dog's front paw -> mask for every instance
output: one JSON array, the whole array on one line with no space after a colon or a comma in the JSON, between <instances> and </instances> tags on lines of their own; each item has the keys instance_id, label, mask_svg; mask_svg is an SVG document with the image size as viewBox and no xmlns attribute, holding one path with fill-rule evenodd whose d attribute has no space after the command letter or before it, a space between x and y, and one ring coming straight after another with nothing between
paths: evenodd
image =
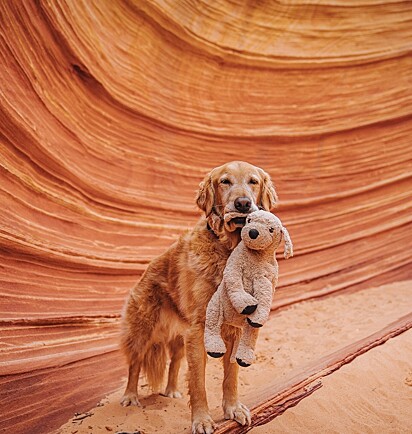
<instances>
[{"instance_id":1,"label":"dog's front paw","mask_svg":"<svg viewBox=\"0 0 412 434\"><path fill-rule=\"evenodd\" d=\"M225 419L229 419L237 421L240 425L251 425L251 414L249 410L246 406L239 402L235 403L237 404L231 405L225 404L223 405L224 415Z\"/></svg>"},{"instance_id":2,"label":"dog's front paw","mask_svg":"<svg viewBox=\"0 0 412 434\"><path fill-rule=\"evenodd\" d=\"M141 405L139 401L136 393L125 393L120 402L120 404L124 407L130 406L131 405L141 407Z\"/></svg>"},{"instance_id":3,"label":"dog's front paw","mask_svg":"<svg viewBox=\"0 0 412 434\"><path fill-rule=\"evenodd\" d=\"M205 415L205 416L197 418L194 418L192 424L192 434L211 434L214 432L216 425L213 420L209 415Z\"/></svg>"}]
</instances>

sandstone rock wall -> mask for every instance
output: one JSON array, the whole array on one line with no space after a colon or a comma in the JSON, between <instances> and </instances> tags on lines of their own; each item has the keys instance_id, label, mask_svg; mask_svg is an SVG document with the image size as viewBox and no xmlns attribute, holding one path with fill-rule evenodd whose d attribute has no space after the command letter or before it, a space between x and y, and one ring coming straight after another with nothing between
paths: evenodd
<instances>
[{"instance_id":1,"label":"sandstone rock wall","mask_svg":"<svg viewBox=\"0 0 412 434\"><path fill-rule=\"evenodd\" d=\"M118 386L126 371L117 350L118 318L126 294L150 261L198 219L194 203L195 188L208 170L229 160L242 159L265 168L274 179L281 201L278 212L294 239L295 259L280 262L281 280L273 308L344 289L354 289L411 277L412 116L412 15L409 2L338 1L326 2L260 2L138 0L44 2L2 2L0 6L0 309L0 388L1 426L19 432L48 432L76 412L96 403L104 393Z\"/></svg>"}]
</instances>

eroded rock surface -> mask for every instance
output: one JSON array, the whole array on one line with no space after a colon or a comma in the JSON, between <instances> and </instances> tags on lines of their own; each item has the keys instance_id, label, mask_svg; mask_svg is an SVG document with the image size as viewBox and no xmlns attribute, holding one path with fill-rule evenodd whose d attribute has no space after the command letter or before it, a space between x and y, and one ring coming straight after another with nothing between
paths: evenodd
<instances>
[{"instance_id":1,"label":"eroded rock surface","mask_svg":"<svg viewBox=\"0 0 412 434\"><path fill-rule=\"evenodd\" d=\"M411 212L412 16L409 3L340 2L316 3L250 2L244 5L225 1L81 1L60 3L45 0L38 2L2 2L0 9L0 321L1 333L0 358L0 426L18 432L50 432L76 411L83 411L119 384L126 370L117 349L118 317L126 294L150 261L198 219L193 193L206 171L229 160L242 159L265 168L274 179L281 201L278 212L292 234L296 258L286 262L280 258L280 280L274 307L347 288L359 288L411 277Z\"/></svg>"}]
</instances>

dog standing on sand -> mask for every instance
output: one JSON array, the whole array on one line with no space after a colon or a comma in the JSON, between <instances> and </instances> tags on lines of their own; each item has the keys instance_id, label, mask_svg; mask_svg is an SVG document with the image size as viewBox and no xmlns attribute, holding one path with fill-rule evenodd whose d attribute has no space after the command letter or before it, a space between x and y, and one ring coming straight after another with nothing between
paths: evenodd
<instances>
[{"instance_id":1,"label":"dog standing on sand","mask_svg":"<svg viewBox=\"0 0 412 434\"><path fill-rule=\"evenodd\" d=\"M205 387L206 353L204 347L204 329L207 304L220 283L228 256L240 240L240 232L248 214L259 209L270 210L276 205L277 196L269 175L262 169L245 162L234 161L213 169L200 184L196 202L204 214L192 230L184 234L164 253L152 261L136 286L132 289L126 304L123 320L122 347L129 365L128 381L121 405L139 405L137 393L138 379L141 372L145 373L149 384L156 389L162 384L166 367L167 356L171 358L165 395L171 397L182 397L177 388L179 368L186 349L188 368L188 381L193 433L204 434L213 433L215 426L209 412ZM250 424L250 412L238 399L238 364L229 361L233 343L239 330L231 326L224 326L222 333L228 350L223 359L224 372L223 389L223 409L225 418L235 420L242 425ZM231 212L235 217L230 220Z\"/></svg>"}]
</instances>

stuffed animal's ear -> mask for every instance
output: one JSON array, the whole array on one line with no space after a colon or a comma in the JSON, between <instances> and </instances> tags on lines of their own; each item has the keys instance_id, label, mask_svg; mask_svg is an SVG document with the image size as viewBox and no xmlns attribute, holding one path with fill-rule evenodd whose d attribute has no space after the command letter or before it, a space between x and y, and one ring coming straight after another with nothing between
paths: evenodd
<instances>
[{"instance_id":1,"label":"stuffed animal's ear","mask_svg":"<svg viewBox=\"0 0 412 434\"><path fill-rule=\"evenodd\" d=\"M292 256L293 256L293 245L289 234L287 229L286 229L283 225L281 230L283 234L284 238L285 246L284 251L284 255L285 259L287 259Z\"/></svg>"},{"instance_id":2,"label":"stuffed animal's ear","mask_svg":"<svg viewBox=\"0 0 412 434\"><path fill-rule=\"evenodd\" d=\"M269 175L265 171L261 170L261 174L263 177L263 182L260 200L260 205L267 211L269 211L276 206L278 199L277 193Z\"/></svg>"},{"instance_id":3,"label":"stuffed animal's ear","mask_svg":"<svg viewBox=\"0 0 412 434\"><path fill-rule=\"evenodd\" d=\"M201 210L205 212L206 216L210 215L213 209L215 197L214 188L212 182L212 178L210 174L205 177L205 178L199 185L199 189L197 193L196 200L197 205Z\"/></svg>"}]
</instances>

